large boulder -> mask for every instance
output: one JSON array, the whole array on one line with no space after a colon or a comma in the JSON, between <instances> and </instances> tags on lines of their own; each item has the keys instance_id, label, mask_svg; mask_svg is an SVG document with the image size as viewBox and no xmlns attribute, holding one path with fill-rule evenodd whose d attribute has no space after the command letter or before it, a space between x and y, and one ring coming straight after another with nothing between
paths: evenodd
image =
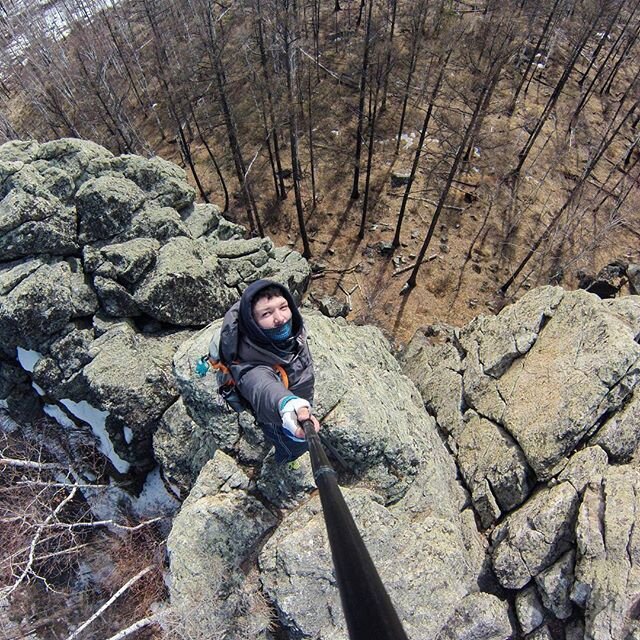
<instances>
[{"instance_id":1,"label":"large boulder","mask_svg":"<svg viewBox=\"0 0 640 640\"><path fill-rule=\"evenodd\" d=\"M341 461L337 469L353 482L366 485L342 490L374 560L411 637L422 638L435 637L447 622L449 631L465 628L469 638L507 638L511 631L504 607L490 599L479 599L487 613L475 627L467 620L468 610L459 603L489 580L484 546L465 495L456 478L456 470L434 428L435 424L419 403L416 389L401 373L381 332L371 327L357 327L303 308L316 374L315 414L323 421L322 437ZM280 621L291 637L343 638L345 632L319 498L310 496L314 487L308 456L301 458L301 469L293 472L274 464L271 455L248 462L256 467L251 493L276 510L285 510L284 519L260 552L258 568L265 595L274 605ZM183 344L173 362L186 413L179 407L154 441L173 482L182 483L182 492L198 486L206 465L197 481L187 476L200 468L205 441L209 450L213 443L237 460L244 460L254 421L233 413L216 402L215 376L195 377L192 371L220 322L204 329ZM174 589L183 589L186 575L172 576ZM204 535L194 530L193 534L203 545ZM429 586L430 598L424 598L424 585ZM200 462L192 465L190 458L200 456ZM500 611L494 623L488 619Z\"/></svg>"},{"instance_id":2,"label":"large boulder","mask_svg":"<svg viewBox=\"0 0 640 640\"><path fill-rule=\"evenodd\" d=\"M20 189L13 189L0 202L0 253L7 261L15 258L42 254L69 255L78 252L79 248L76 237L76 218L74 209L64 206L54 195L47 198L30 194Z\"/></svg>"},{"instance_id":3,"label":"large boulder","mask_svg":"<svg viewBox=\"0 0 640 640\"><path fill-rule=\"evenodd\" d=\"M141 281L136 284L133 296L141 309L148 315L160 321L183 326L202 325L222 315L239 297L238 291L224 285L223 278L223 269L215 254L202 241L179 237L169 240L158 252L153 266Z\"/></svg>"},{"instance_id":4,"label":"large boulder","mask_svg":"<svg viewBox=\"0 0 640 640\"><path fill-rule=\"evenodd\" d=\"M170 594L173 614L179 628L188 637L206 638L221 637L268 639L272 613L265 601L256 572L247 569L268 532L277 524L277 518L260 501L248 494L249 479L230 457L218 451L202 470L194 487L175 519L167 544L171 566Z\"/></svg>"},{"instance_id":5,"label":"large boulder","mask_svg":"<svg viewBox=\"0 0 640 640\"><path fill-rule=\"evenodd\" d=\"M17 347L35 350L43 349L55 334L65 331L68 323L75 318L90 317L98 308L97 299L84 274L78 260L71 259L63 262L32 260L25 263L10 263L0 266L0 282L4 283L2 299L0 306L0 323L1 349L9 358L15 358Z\"/></svg>"},{"instance_id":6,"label":"large boulder","mask_svg":"<svg viewBox=\"0 0 640 640\"><path fill-rule=\"evenodd\" d=\"M640 470L635 466L626 465L619 467L610 467L600 481L594 481L588 485L579 511L577 523L577 554L574 580L571 590L571 599L581 608L585 610L585 637L601 640L628 639L639 637L640 625L638 618L638 594L640 590L640 544L638 538L638 529L640 525L639 495L640 491Z\"/></svg>"},{"instance_id":7,"label":"large boulder","mask_svg":"<svg viewBox=\"0 0 640 640\"><path fill-rule=\"evenodd\" d=\"M529 638L554 638L554 629L564 628L568 638L621 639L640 637L637 621L638 574L635 544L638 445L640 436L638 380L640 376L640 299L634 295L606 301L590 293L546 287L532 291L494 317L479 317L463 328L427 327L419 331L405 350L402 366L419 387L425 403L456 458L481 526L491 535L490 555L493 573L502 586L517 593L515 611L520 630ZM448 398L445 387L450 381L453 392Z\"/></svg>"},{"instance_id":8,"label":"large boulder","mask_svg":"<svg viewBox=\"0 0 640 640\"><path fill-rule=\"evenodd\" d=\"M166 409L176 401L178 393L171 376L171 361L176 348L186 336L179 332L147 336L137 333L131 325L120 322L93 340L93 331L75 331L73 335L53 344L48 354L38 360L33 373L34 381L77 418L87 421L85 415L79 415L77 405L84 403L103 415L102 423L115 454L130 465L127 469L141 474L153 467L151 440L158 423Z\"/></svg>"},{"instance_id":9,"label":"large boulder","mask_svg":"<svg viewBox=\"0 0 640 640\"><path fill-rule=\"evenodd\" d=\"M80 239L84 243L110 239L124 231L131 223L134 214L140 207L145 199L145 194L137 185L128 179L110 176L103 176L86 181L78 190L76 194L76 206Z\"/></svg>"}]
</instances>

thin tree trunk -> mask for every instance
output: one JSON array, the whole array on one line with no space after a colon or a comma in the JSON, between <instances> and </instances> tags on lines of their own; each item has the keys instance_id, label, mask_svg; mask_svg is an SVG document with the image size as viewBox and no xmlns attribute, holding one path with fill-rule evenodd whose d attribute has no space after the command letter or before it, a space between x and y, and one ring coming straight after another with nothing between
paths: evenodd
<instances>
[{"instance_id":1,"label":"thin tree trunk","mask_svg":"<svg viewBox=\"0 0 640 640\"><path fill-rule=\"evenodd\" d=\"M284 175L281 159L278 137L279 128L275 117L274 102L271 88L272 84L272 80L268 68L268 61L264 41L263 20L261 12L261 2L257 1L257 8L258 13L257 28L258 43L261 63L261 67L264 79L265 91L267 99L270 128L273 133L274 156L277 168L278 184L277 191L281 200L285 200L287 196L283 175Z\"/></svg>"},{"instance_id":2,"label":"thin tree trunk","mask_svg":"<svg viewBox=\"0 0 640 640\"><path fill-rule=\"evenodd\" d=\"M563 205L553 217L543 232L534 243L524 258L509 278L500 288L500 292L504 295L524 268L540 246L544 242L548 239L564 213L572 204L576 199L583 188L586 181L593 171L598 162L620 130L623 125L628 119L633 109L640 103L636 101L630 110L615 128L609 136L605 136L593 157L583 171L581 178L571 191L568 198ZM608 131L610 131L613 124L612 120Z\"/></svg>"},{"instance_id":3,"label":"thin tree trunk","mask_svg":"<svg viewBox=\"0 0 640 640\"><path fill-rule=\"evenodd\" d=\"M395 155L399 154L399 148L402 136L407 107L410 93L411 82L414 74L422 41L422 33L427 14L426 9L426 2L421 2L417 19L413 22L414 26L411 43L411 50L409 67L405 84L401 110L401 114L396 143Z\"/></svg>"},{"instance_id":4,"label":"thin tree trunk","mask_svg":"<svg viewBox=\"0 0 640 640\"><path fill-rule=\"evenodd\" d=\"M200 141L204 146L211 161L214 166L222 187L224 196L224 203L223 212L227 212L229 207L229 196L227 186L217 161L213 153L201 131L193 106L189 104L192 116Z\"/></svg>"},{"instance_id":5,"label":"thin tree trunk","mask_svg":"<svg viewBox=\"0 0 640 640\"><path fill-rule=\"evenodd\" d=\"M447 199L450 189L463 157L467 143L474 131L476 124L481 112L486 107L486 95L493 91L494 86L497 82L501 65L496 69L491 69L488 79L478 99L469 124L466 129L451 167L443 190L439 198L431 223L414 267L408 280L403 289L403 293L409 291L415 287L417 282L417 275L436 228L438 220Z\"/></svg>"},{"instance_id":6,"label":"thin tree trunk","mask_svg":"<svg viewBox=\"0 0 640 640\"><path fill-rule=\"evenodd\" d=\"M564 69L562 74L544 108L542 113L523 148L518 155L519 160L517 165L513 172L516 176L519 174L536 140L563 90L588 39L592 32L594 25L590 25L585 31L579 43L575 46L571 56Z\"/></svg>"},{"instance_id":7,"label":"thin tree trunk","mask_svg":"<svg viewBox=\"0 0 640 640\"><path fill-rule=\"evenodd\" d=\"M207 6L207 28L209 44L209 56L213 68L217 89L219 103L222 111L237 178L244 195L249 223L252 232L257 231L260 236L265 236L262 228L256 205L246 174L246 168L237 135L237 129L226 92L226 80L222 66L215 28L210 6Z\"/></svg>"},{"instance_id":8,"label":"thin tree trunk","mask_svg":"<svg viewBox=\"0 0 640 640\"><path fill-rule=\"evenodd\" d=\"M365 184L365 190L363 202L361 221L358 237L362 240L364 237L370 190L370 186L372 162L374 152L375 130L378 107L378 98L381 81L381 72L384 73L378 62L378 72L376 75L375 92L370 85L369 96L368 116L369 124L369 142L367 158L367 164Z\"/></svg>"},{"instance_id":9,"label":"thin tree trunk","mask_svg":"<svg viewBox=\"0 0 640 640\"><path fill-rule=\"evenodd\" d=\"M285 0L286 21L284 31L285 64L286 70L289 119L290 147L296 210L303 244L303 257L310 258L311 252L305 224L300 185L301 180L298 147L298 132L297 107L293 89L298 86L296 77L297 69L297 49L295 28L296 24L295 6L289 0Z\"/></svg>"},{"instance_id":10,"label":"thin tree trunk","mask_svg":"<svg viewBox=\"0 0 640 640\"><path fill-rule=\"evenodd\" d=\"M546 37L557 8L559 4L560 0L555 0L554 4L546 20L541 33L537 41L533 52L527 63L524 73L513 97L509 112L514 113L519 95L525 83L530 71L536 62L536 58L541 48L542 43Z\"/></svg>"},{"instance_id":11,"label":"thin tree trunk","mask_svg":"<svg viewBox=\"0 0 640 640\"><path fill-rule=\"evenodd\" d=\"M597 69L595 74L581 98L571 118L569 128L574 126L580 114L593 93L596 84L601 77L611 56L616 49L619 42L625 32L626 28L637 9L640 4L638 1L632 11L632 12L618 37L610 49L601 65ZM621 58L625 58L626 48L622 52ZM638 27L635 32L636 38L638 33Z\"/></svg>"},{"instance_id":12,"label":"thin tree trunk","mask_svg":"<svg viewBox=\"0 0 640 640\"><path fill-rule=\"evenodd\" d=\"M309 144L310 169L311 173L312 195L312 206L314 210L317 204L316 182L315 175L314 141L313 138L313 126L314 120L313 115L311 81L311 66L308 64L308 90L307 113L308 126Z\"/></svg>"},{"instance_id":13,"label":"thin tree trunk","mask_svg":"<svg viewBox=\"0 0 640 640\"><path fill-rule=\"evenodd\" d=\"M389 75L390 75L392 58L393 41L396 21L397 7L397 0L391 0L392 6L392 11L387 53L384 76L384 81L381 106L380 107L380 112L384 113L386 109Z\"/></svg>"},{"instance_id":14,"label":"thin tree trunk","mask_svg":"<svg viewBox=\"0 0 640 640\"><path fill-rule=\"evenodd\" d=\"M398 217L393 242L393 248L400 246L400 238L401 230L409 197L417 171L423 147L437 95L439 91L449 60L453 50L449 50L445 59L441 66L440 72L438 76L431 94L428 107L426 112L412 166L405 190Z\"/></svg>"},{"instance_id":15,"label":"thin tree trunk","mask_svg":"<svg viewBox=\"0 0 640 640\"><path fill-rule=\"evenodd\" d=\"M368 63L370 48L370 39L371 21L373 5L373 0L369 0L364 46L363 61L361 70L360 89L358 112L358 120L356 136L356 147L354 161L354 174L352 191L350 195L351 199L359 199L359 192L360 160L362 144L362 137L364 114L364 108L366 88L366 83ZM366 0L362 0L361 11L365 1Z\"/></svg>"},{"instance_id":16,"label":"thin tree trunk","mask_svg":"<svg viewBox=\"0 0 640 640\"><path fill-rule=\"evenodd\" d=\"M620 2L617 9L612 16L603 33L598 44L591 57L589 64L581 77L577 82L578 86L582 87L601 50L608 38L609 34L615 23L619 15L624 4L624 2Z\"/></svg>"}]
</instances>

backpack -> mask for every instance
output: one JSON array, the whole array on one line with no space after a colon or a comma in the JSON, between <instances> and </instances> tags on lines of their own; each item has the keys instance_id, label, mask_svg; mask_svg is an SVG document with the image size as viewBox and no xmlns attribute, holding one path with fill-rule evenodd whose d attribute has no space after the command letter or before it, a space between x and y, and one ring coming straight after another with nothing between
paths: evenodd
<instances>
[{"instance_id":1,"label":"backpack","mask_svg":"<svg viewBox=\"0 0 640 640\"><path fill-rule=\"evenodd\" d=\"M228 366L221 360L219 347L221 328L218 328L214 333L210 342L209 349L209 353L201 357L198 361L195 368L195 372L198 377L204 377L210 368L215 370L217 390L220 401L226 403L230 408L239 413L245 410L252 411L251 407L247 400L243 397L237 389L235 381ZM288 377L284 369L281 365L272 365L274 369L281 379L286 389L289 388Z\"/></svg>"}]
</instances>

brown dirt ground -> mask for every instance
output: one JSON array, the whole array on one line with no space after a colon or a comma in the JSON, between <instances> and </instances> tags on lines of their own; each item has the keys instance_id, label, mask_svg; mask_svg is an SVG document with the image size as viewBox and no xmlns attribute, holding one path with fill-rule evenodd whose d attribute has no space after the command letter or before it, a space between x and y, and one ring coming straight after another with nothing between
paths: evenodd
<instances>
[{"instance_id":1,"label":"brown dirt ground","mask_svg":"<svg viewBox=\"0 0 640 640\"><path fill-rule=\"evenodd\" d=\"M351 301L349 321L376 324L398 349L406 344L420 325L439 323L462 326L480 314L492 314L533 287L549 283L549 262L566 266L560 283L567 288L576 288L578 269L594 274L612 260L640 261L640 210L637 190L628 201L628 210L638 212L634 219L625 218L625 224L607 231L594 213L566 233L566 241L550 256L548 246L543 246L505 298L497 292L525 254L528 244L542 232L541 217L558 209L565 200L572 177L540 182L531 176L522 180L519 188L520 208L517 216L501 201L503 189L492 172L471 167L452 191L418 275L417 286L407 295L400 294L427 232L438 195L436 188L424 195L414 186L403 227L401 247L391 256L382 255L376 245L392 241L404 188L391 188L390 176L393 171L410 167L415 147L403 149L397 157L393 157L393 133L389 131L378 144L386 153L376 152L365 238L358 240L363 198L350 200L353 172L351 158L340 158L338 148L318 139L316 181L319 185L316 208L312 211L310 175L307 167L302 187L312 254L311 263L317 265L308 293L315 300L330 295ZM278 204L259 197L259 206L266 232L278 246L289 245L302 253L303 248L295 212L292 183L288 180L288 199ZM247 226L245 211L230 212L230 217ZM216 178L205 171L206 184L215 184ZM361 194L364 187L365 150L362 163ZM266 160L258 169L268 176ZM211 201L222 203L213 191ZM496 120L496 136L501 134ZM418 129L408 125L407 131Z\"/></svg>"}]
</instances>

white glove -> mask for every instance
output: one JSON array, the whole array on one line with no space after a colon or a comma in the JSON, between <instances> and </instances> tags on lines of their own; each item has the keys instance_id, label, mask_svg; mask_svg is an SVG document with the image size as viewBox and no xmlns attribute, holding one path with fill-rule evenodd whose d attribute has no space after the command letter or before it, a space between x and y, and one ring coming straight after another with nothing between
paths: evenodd
<instances>
[{"instance_id":1,"label":"white glove","mask_svg":"<svg viewBox=\"0 0 640 640\"><path fill-rule=\"evenodd\" d=\"M297 411L303 408L311 409L310 403L302 398L292 398L284 405L280 411L282 418L282 427L297 441L303 442L305 438L299 438L295 435L300 426L297 415Z\"/></svg>"}]
</instances>

